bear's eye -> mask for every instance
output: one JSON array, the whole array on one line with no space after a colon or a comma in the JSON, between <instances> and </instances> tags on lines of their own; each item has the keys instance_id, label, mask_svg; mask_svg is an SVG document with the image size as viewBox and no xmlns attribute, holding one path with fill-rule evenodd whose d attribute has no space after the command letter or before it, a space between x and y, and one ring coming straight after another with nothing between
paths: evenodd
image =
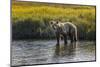
<instances>
[{"instance_id":1,"label":"bear's eye","mask_svg":"<svg viewBox=\"0 0 100 67\"><path fill-rule=\"evenodd\" d=\"M55 23L58 24L60 22L58 21Z\"/></svg>"},{"instance_id":2,"label":"bear's eye","mask_svg":"<svg viewBox=\"0 0 100 67\"><path fill-rule=\"evenodd\" d=\"M53 22L50 23L53 24Z\"/></svg>"}]
</instances>

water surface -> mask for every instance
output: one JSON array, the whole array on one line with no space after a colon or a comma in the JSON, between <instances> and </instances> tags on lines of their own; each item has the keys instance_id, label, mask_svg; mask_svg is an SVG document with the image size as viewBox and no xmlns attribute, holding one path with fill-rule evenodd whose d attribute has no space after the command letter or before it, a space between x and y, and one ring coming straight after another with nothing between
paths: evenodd
<instances>
[{"instance_id":1,"label":"water surface","mask_svg":"<svg viewBox=\"0 0 100 67\"><path fill-rule=\"evenodd\" d=\"M30 40L19 40L17 41L13 41L11 47L12 54L11 59L11 63L12 61L11 65L13 66L26 65L40 64L55 63L59 63L72 62L87 61L94 61L95 59L95 42L87 41L82 41L71 43L70 42L66 45L63 44L63 41L61 41L60 46L57 46L56 44L56 40L34 40L36 41Z\"/></svg>"}]
</instances>

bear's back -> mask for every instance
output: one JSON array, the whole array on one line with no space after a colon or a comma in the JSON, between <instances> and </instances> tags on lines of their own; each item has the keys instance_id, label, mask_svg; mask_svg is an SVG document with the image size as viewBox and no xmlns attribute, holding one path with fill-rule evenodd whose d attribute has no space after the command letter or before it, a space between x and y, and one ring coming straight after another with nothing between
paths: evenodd
<instances>
[{"instance_id":1,"label":"bear's back","mask_svg":"<svg viewBox=\"0 0 100 67\"><path fill-rule=\"evenodd\" d=\"M76 29L77 28L76 25L75 25L71 22L65 22L65 24L72 27Z\"/></svg>"}]
</instances>

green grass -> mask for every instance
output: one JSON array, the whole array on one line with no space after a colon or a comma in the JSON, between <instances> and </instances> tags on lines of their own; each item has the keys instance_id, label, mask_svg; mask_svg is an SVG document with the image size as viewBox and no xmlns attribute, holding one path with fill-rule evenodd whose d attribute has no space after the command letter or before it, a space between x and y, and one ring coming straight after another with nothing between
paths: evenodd
<instances>
[{"instance_id":1,"label":"green grass","mask_svg":"<svg viewBox=\"0 0 100 67\"><path fill-rule=\"evenodd\" d=\"M54 37L54 34L51 35L51 33L53 33L50 29L49 24L48 22L53 19L60 19L64 21L72 21L72 23L76 24L78 28L79 32L78 30L79 35L78 33L80 39L90 39L94 40L95 38L95 26L96 22L94 21L96 21L95 14L95 7L93 6L87 6L73 5L69 5L57 4L41 3L24 2L17 2L13 1L12 4L12 24L13 36L18 38L41 38L39 37L43 38ZM36 37L34 36L39 35Z\"/></svg>"}]
</instances>

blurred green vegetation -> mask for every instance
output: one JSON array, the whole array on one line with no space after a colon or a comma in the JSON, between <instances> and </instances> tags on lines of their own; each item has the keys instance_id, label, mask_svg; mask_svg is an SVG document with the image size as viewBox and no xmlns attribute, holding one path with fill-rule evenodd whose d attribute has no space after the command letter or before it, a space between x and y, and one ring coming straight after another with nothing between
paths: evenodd
<instances>
[{"instance_id":1,"label":"blurred green vegetation","mask_svg":"<svg viewBox=\"0 0 100 67\"><path fill-rule=\"evenodd\" d=\"M49 25L49 21L53 19L61 19L63 21L70 21L75 24L78 28L78 38L81 40L94 40L96 39L95 34L96 36L96 21L95 6L88 6L72 5L58 4L42 3L23 2L13 1L12 4L12 35L13 39L51 39L55 38L55 35L53 31L50 27Z\"/></svg>"}]
</instances>

